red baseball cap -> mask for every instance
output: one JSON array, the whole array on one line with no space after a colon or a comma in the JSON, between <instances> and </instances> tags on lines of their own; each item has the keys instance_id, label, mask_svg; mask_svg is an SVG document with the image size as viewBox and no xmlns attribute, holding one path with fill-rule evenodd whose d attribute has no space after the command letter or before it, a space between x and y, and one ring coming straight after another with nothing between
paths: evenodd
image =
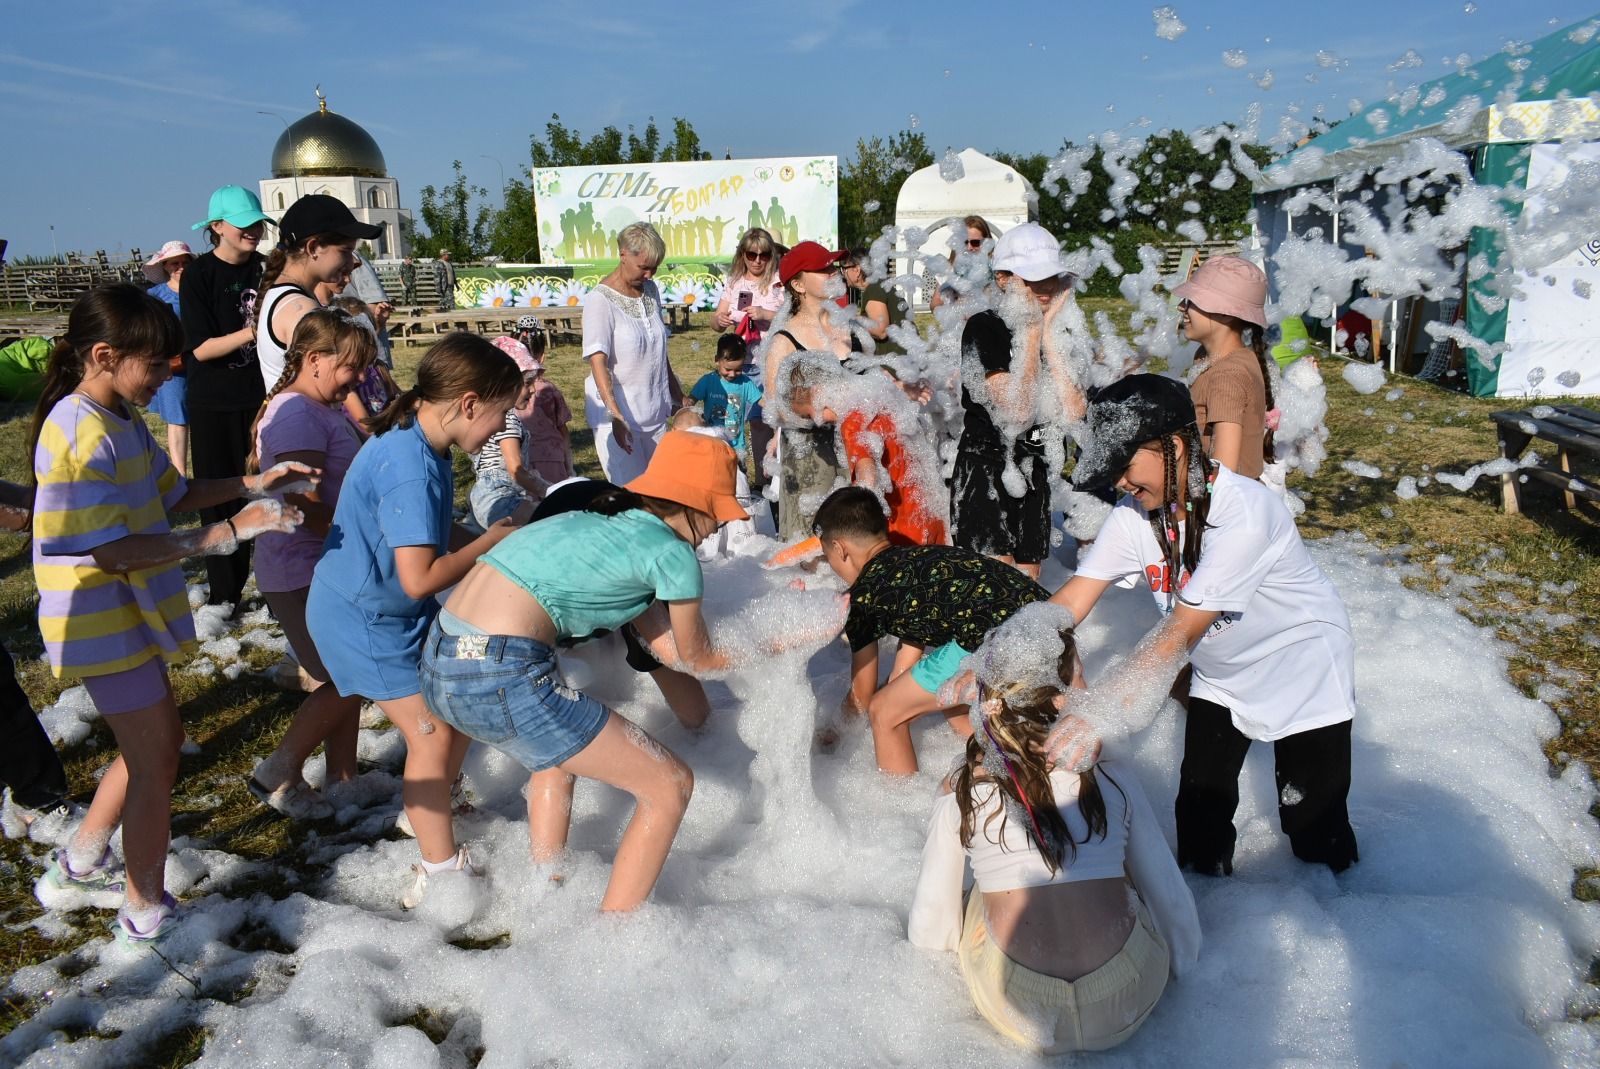
<instances>
[{"instance_id":1,"label":"red baseball cap","mask_svg":"<svg viewBox=\"0 0 1600 1069\"><path fill-rule=\"evenodd\" d=\"M785 284L797 274L806 271L818 271L825 270L846 256L846 251L830 251L816 241L803 241L796 245L783 255L779 267L779 281Z\"/></svg>"}]
</instances>

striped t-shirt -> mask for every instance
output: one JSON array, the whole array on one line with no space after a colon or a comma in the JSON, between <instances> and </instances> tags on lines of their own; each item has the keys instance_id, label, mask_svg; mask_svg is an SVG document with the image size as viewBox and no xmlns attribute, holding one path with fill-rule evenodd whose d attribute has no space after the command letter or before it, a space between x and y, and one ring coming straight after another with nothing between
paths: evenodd
<instances>
[{"instance_id":1,"label":"striped t-shirt","mask_svg":"<svg viewBox=\"0 0 1600 1069\"><path fill-rule=\"evenodd\" d=\"M503 429L495 432L478 453L472 455L475 476L495 469L506 470L506 460L500 444L503 440L510 439L518 443L519 451L527 433L523 423L514 410L507 410Z\"/></svg>"},{"instance_id":2,"label":"striped t-shirt","mask_svg":"<svg viewBox=\"0 0 1600 1069\"><path fill-rule=\"evenodd\" d=\"M120 574L107 573L94 562L91 550L130 535L170 533L167 510L186 494L186 482L153 439L142 419L121 416L76 393L56 403L43 425L34 458L37 492L34 509L33 562L40 597L39 622L48 657L57 678L77 678L106 675L134 668L158 656L174 662L192 650L196 639L182 566L177 562Z\"/></svg>"}]
</instances>

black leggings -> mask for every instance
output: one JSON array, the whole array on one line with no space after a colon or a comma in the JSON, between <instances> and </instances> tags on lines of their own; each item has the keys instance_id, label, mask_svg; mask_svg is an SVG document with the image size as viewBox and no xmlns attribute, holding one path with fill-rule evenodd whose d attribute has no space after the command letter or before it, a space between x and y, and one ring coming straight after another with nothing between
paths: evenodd
<instances>
[{"instance_id":1,"label":"black leggings","mask_svg":"<svg viewBox=\"0 0 1600 1069\"><path fill-rule=\"evenodd\" d=\"M14 662L8 652L0 647L0 788L9 786L18 805L34 809L48 809L62 802L67 794L68 785L61 761L29 701L16 679Z\"/></svg>"},{"instance_id":2,"label":"black leggings","mask_svg":"<svg viewBox=\"0 0 1600 1069\"><path fill-rule=\"evenodd\" d=\"M1191 695L1185 726L1185 746L1175 807L1179 864L1209 874L1231 874L1236 835L1233 818L1239 802L1238 779L1252 740L1234 728L1228 708ZM1290 840L1295 857L1341 872L1359 859L1356 840L1346 813L1350 774L1351 721L1347 721L1295 734L1273 742L1281 828Z\"/></svg>"},{"instance_id":3,"label":"black leggings","mask_svg":"<svg viewBox=\"0 0 1600 1069\"><path fill-rule=\"evenodd\" d=\"M249 434L256 412L215 412L191 410L189 414L193 479L238 477L245 474L246 462L253 445ZM231 604L237 607L251 571L251 551L249 542L243 542L231 555L206 555L205 562L209 585L208 605ZM247 503L242 499L233 499L198 511L203 524L218 523L233 516Z\"/></svg>"}]
</instances>

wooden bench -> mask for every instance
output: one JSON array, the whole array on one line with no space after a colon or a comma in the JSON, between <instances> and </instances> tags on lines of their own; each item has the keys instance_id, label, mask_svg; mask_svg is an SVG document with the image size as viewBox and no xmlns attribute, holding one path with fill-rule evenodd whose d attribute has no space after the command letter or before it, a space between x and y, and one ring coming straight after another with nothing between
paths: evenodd
<instances>
[{"instance_id":1,"label":"wooden bench","mask_svg":"<svg viewBox=\"0 0 1600 1069\"><path fill-rule=\"evenodd\" d=\"M1503 411L1492 413L1491 418L1496 423L1501 458L1516 461L1535 439L1549 442L1558 447L1554 466L1542 463L1502 474L1502 499L1504 511L1509 514L1520 513L1520 477L1524 475L1558 487L1562 490L1567 510L1575 509L1579 498L1600 506L1600 487L1573 476L1572 465L1573 455L1600 461L1600 412L1573 405L1548 405L1525 411Z\"/></svg>"}]
</instances>

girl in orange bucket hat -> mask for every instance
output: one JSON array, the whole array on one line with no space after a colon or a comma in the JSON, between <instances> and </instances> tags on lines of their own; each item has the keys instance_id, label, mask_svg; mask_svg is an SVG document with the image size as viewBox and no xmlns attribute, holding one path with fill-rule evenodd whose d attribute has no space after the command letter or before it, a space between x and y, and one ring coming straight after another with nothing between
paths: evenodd
<instances>
[{"instance_id":1,"label":"girl in orange bucket hat","mask_svg":"<svg viewBox=\"0 0 1600 1069\"><path fill-rule=\"evenodd\" d=\"M452 594L425 643L421 669L422 693L434 715L522 763L531 773L528 796L530 844L536 862L553 862L566 846L575 776L592 778L629 792L637 804L618 847L601 910L630 910L642 904L654 887L692 793L693 774L685 763L635 724L563 682L556 660L557 647L634 622L655 655L680 670L699 673L729 668L735 655L713 644L701 612L703 576L694 548L724 523L748 518L735 497L735 453L725 441L682 431L664 433L645 473L623 487L604 491L583 511L562 513L520 529L483 557Z\"/></svg>"}]
</instances>

